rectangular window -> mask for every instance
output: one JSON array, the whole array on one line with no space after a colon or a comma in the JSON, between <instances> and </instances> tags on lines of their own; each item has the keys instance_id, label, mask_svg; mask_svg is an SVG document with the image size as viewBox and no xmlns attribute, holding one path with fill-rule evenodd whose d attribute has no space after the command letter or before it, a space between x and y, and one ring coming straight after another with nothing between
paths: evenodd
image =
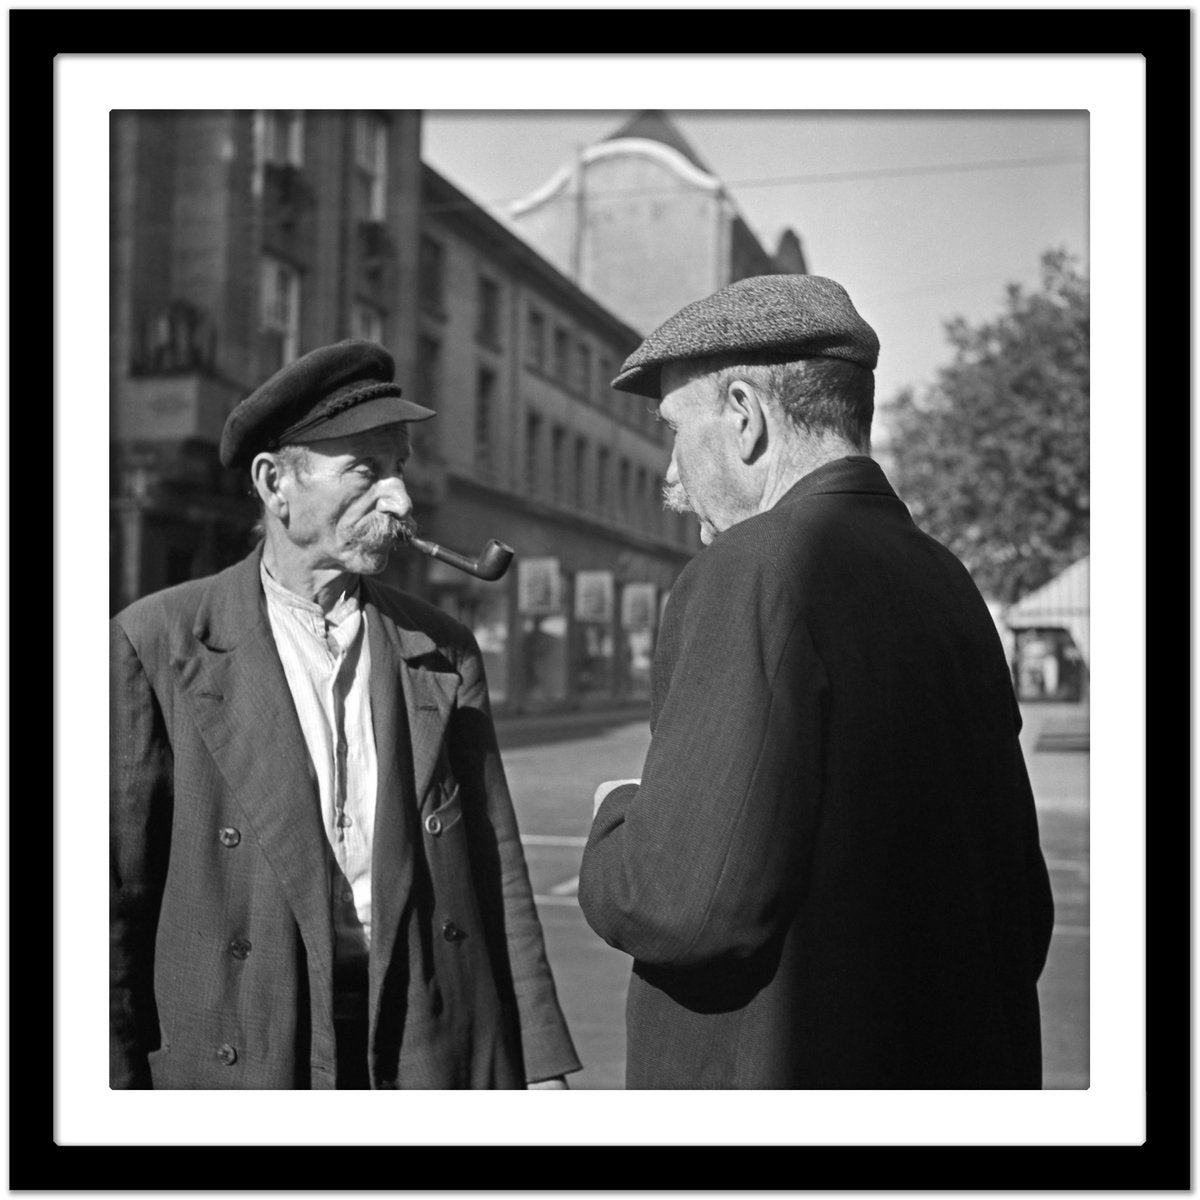
<instances>
[{"instance_id":1,"label":"rectangular window","mask_svg":"<svg viewBox=\"0 0 1200 1200\"><path fill-rule=\"evenodd\" d=\"M386 162L388 122L382 115L377 113L358 113L354 119L354 146L356 215L361 219L379 222L385 220L386 202Z\"/></svg>"},{"instance_id":2,"label":"rectangular window","mask_svg":"<svg viewBox=\"0 0 1200 1200\"><path fill-rule=\"evenodd\" d=\"M485 276L479 276L478 287L477 335L479 340L490 346L498 347L501 342L500 288L497 282Z\"/></svg>"},{"instance_id":3,"label":"rectangular window","mask_svg":"<svg viewBox=\"0 0 1200 1200\"><path fill-rule=\"evenodd\" d=\"M289 265L271 256L263 256L260 275L261 291L260 325L264 354L263 368L264 372L273 372L296 358L298 353L300 308L300 274Z\"/></svg>"},{"instance_id":4,"label":"rectangular window","mask_svg":"<svg viewBox=\"0 0 1200 1200\"><path fill-rule=\"evenodd\" d=\"M612 367L612 362L605 354L599 357L598 370L598 376L596 382L596 399L604 404L611 399L611 393L610 382L614 375Z\"/></svg>"},{"instance_id":5,"label":"rectangular window","mask_svg":"<svg viewBox=\"0 0 1200 1200\"><path fill-rule=\"evenodd\" d=\"M351 334L353 338L366 340L382 344L384 340L384 331L383 314L371 304L356 303L353 307L351 317Z\"/></svg>"},{"instance_id":6,"label":"rectangular window","mask_svg":"<svg viewBox=\"0 0 1200 1200\"><path fill-rule=\"evenodd\" d=\"M545 321L543 315L535 309L530 309L528 315L526 358L527 365L539 370L543 369L545 358Z\"/></svg>"},{"instance_id":7,"label":"rectangular window","mask_svg":"<svg viewBox=\"0 0 1200 1200\"><path fill-rule=\"evenodd\" d=\"M648 525L647 497L647 485L648 481L647 470L643 467L637 468L636 481L635 524L644 528Z\"/></svg>"},{"instance_id":8,"label":"rectangular window","mask_svg":"<svg viewBox=\"0 0 1200 1200\"><path fill-rule=\"evenodd\" d=\"M419 336L417 342L417 354L414 390L404 388L405 396L436 411L440 403L441 379L442 370L440 341L426 336ZM415 458L428 461L437 456L438 421L421 421L409 424L412 451Z\"/></svg>"},{"instance_id":9,"label":"rectangular window","mask_svg":"<svg viewBox=\"0 0 1200 1200\"><path fill-rule=\"evenodd\" d=\"M553 498L557 501L563 500L564 470L564 460L566 433L565 429L561 426L556 425L552 431L552 450L551 465L552 469L551 484Z\"/></svg>"},{"instance_id":10,"label":"rectangular window","mask_svg":"<svg viewBox=\"0 0 1200 1200\"><path fill-rule=\"evenodd\" d=\"M443 311L444 287L444 250L440 243L427 236L422 236L420 243L418 267L418 286L419 298L422 306L439 314Z\"/></svg>"},{"instance_id":11,"label":"rectangular window","mask_svg":"<svg viewBox=\"0 0 1200 1200\"><path fill-rule=\"evenodd\" d=\"M527 491L531 494L537 494L540 487L540 464L542 419L537 413L528 413L526 419L525 456L526 484Z\"/></svg>"},{"instance_id":12,"label":"rectangular window","mask_svg":"<svg viewBox=\"0 0 1200 1200\"><path fill-rule=\"evenodd\" d=\"M584 342L579 342L577 349L577 370L576 389L584 398L590 398L592 383L592 352L590 346Z\"/></svg>"},{"instance_id":13,"label":"rectangular window","mask_svg":"<svg viewBox=\"0 0 1200 1200\"><path fill-rule=\"evenodd\" d=\"M257 112L255 122L255 135L259 162L282 166L288 165L298 167L303 165L304 139L304 127L303 112L296 110L270 110Z\"/></svg>"},{"instance_id":14,"label":"rectangular window","mask_svg":"<svg viewBox=\"0 0 1200 1200\"><path fill-rule=\"evenodd\" d=\"M496 374L493 370L481 366L477 373L477 380L474 435L476 465L483 469L490 469L492 465L492 410L495 402Z\"/></svg>"},{"instance_id":15,"label":"rectangular window","mask_svg":"<svg viewBox=\"0 0 1200 1200\"><path fill-rule=\"evenodd\" d=\"M618 500L618 515L623 519L627 518L629 511L629 494L631 469L628 460L622 459L619 465Z\"/></svg>"},{"instance_id":16,"label":"rectangular window","mask_svg":"<svg viewBox=\"0 0 1200 1200\"><path fill-rule=\"evenodd\" d=\"M555 330L554 339L554 362L553 366L554 374L559 380L569 384L569 353L570 339L567 331L560 328Z\"/></svg>"},{"instance_id":17,"label":"rectangular window","mask_svg":"<svg viewBox=\"0 0 1200 1200\"><path fill-rule=\"evenodd\" d=\"M597 465L596 496L597 512L602 515L607 515L609 503L609 487L610 451L604 447L598 449Z\"/></svg>"},{"instance_id":18,"label":"rectangular window","mask_svg":"<svg viewBox=\"0 0 1200 1200\"><path fill-rule=\"evenodd\" d=\"M587 452L587 440L581 436L577 436L575 440L573 482L573 498L575 506L581 509L586 506L585 491L585 483Z\"/></svg>"},{"instance_id":19,"label":"rectangular window","mask_svg":"<svg viewBox=\"0 0 1200 1200\"><path fill-rule=\"evenodd\" d=\"M416 403L436 410L440 401L441 363L441 346L439 340L426 336L419 336L417 347L416 394L411 397ZM408 397L408 389L404 394Z\"/></svg>"}]
</instances>

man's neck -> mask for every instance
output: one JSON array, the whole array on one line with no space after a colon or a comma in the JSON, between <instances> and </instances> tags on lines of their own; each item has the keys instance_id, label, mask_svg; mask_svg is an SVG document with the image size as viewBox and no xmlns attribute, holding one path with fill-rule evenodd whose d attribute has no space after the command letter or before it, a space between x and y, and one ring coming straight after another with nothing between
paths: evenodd
<instances>
[{"instance_id":1,"label":"man's neck","mask_svg":"<svg viewBox=\"0 0 1200 1200\"><path fill-rule=\"evenodd\" d=\"M280 549L268 535L263 552L263 564L270 576L282 587L305 600L319 605L325 613L329 612L344 595L356 586L358 577L348 572L330 568L315 568Z\"/></svg>"},{"instance_id":2,"label":"man's neck","mask_svg":"<svg viewBox=\"0 0 1200 1200\"><path fill-rule=\"evenodd\" d=\"M828 437L817 439L807 437L796 439L789 448L789 452L781 457L769 472L758 512L766 512L782 499L800 479L826 464L845 457L866 453L840 438Z\"/></svg>"}]
</instances>

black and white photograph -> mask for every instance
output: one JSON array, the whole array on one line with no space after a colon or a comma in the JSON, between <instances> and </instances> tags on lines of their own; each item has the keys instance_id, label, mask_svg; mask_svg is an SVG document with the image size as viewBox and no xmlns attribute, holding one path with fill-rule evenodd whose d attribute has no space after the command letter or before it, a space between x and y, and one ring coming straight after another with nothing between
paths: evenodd
<instances>
[{"instance_id":1,"label":"black and white photograph","mask_svg":"<svg viewBox=\"0 0 1200 1200\"><path fill-rule=\"evenodd\" d=\"M1138 138L1139 62L979 61L865 56L860 100L832 57L809 56L803 86L784 87L789 56L656 60L669 86L609 86L602 59L529 58L528 76L485 100L502 55L459 97L435 60L409 55L392 88L379 83L388 54L328 58L344 88L281 56L230 62L223 87L183 55L170 85L134 55L98 89L97 62L62 67L59 103L81 115L59 161L103 165L104 246L91 245L108 320L92 337L107 365L107 499L91 496L89 563L107 584L106 645L88 647L85 674L108 719L86 734L108 801L64 838L61 861L107 871L108 910L57 930L57 954L100 1000L56 1033L89 1082L75 1090L56 1069L56 1119L93 1144L210 1145L1137 1145L1146 1007L1120 963L1141 946L1145 742L1113 715L1145 686L1128 640L1116 683L1114 612L1132 637L1145 609L1125 595L1112 538L1143 539L1144 509L1114 506L1114 438L1142 457L1145 418L1114 431L1114 394L1138 388L1139 350L1114 356L1114 288L1142 304L1144 256L1113 250L1112 231L1146 212L1111 183ZM567 1096L489 1101L464 1094L551 1090ZM758 83L730 103L719 75ZM85 827L108 858L82 850Z\"/></svg>"},{"instance_id":2,"label":"black and white photograph","mask_svg":"<svg viewBox=\"0 0 1200 1200\"><path fill-rule=\"evenodd\" d=\"M140 111L112 114L112 588L113 1086L167 1088L1086 1088L1088 1081L1089 334L1086 112L698 112ZM516 573L480 571L474 554L492 537L517 557Z\"/></svg>"}]
</instances>

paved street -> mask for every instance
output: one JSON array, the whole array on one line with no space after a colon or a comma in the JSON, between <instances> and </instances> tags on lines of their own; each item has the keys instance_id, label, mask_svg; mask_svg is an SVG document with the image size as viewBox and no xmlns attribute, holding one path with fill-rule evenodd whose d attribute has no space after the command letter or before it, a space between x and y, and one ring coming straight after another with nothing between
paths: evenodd
<instances>
[{"instance_id":1,"label":"paved street","mask_svg":"<svg viewBox=\"0 0 1200 1200\"><path fill-rule=\"evenodd\" d=\"M623 713L500 722L499 734L561 1000L585 1069L571 1078L573 1088L622 1088L624 1071L624 1002L629 969L629 957L606 946L586 925L575 899L579 862L591 817L591 796L598 781L639 775L649 738L644 717ZM1085 749L1086 714L1078 708L1047 704L1025 706L1022 740L1037 800L1043 847L1051 873L1056 905L1055 935L1041 986L1046 1087L1079 1089L1088 1083L1088 754Z\"/></svg>"}]
</instances>

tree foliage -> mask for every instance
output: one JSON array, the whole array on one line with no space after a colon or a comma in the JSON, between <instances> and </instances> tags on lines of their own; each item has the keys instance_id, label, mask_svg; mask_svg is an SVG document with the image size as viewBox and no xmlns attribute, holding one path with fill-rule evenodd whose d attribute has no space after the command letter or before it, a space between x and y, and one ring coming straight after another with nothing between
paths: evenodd
<instances>
[{"instance_id":1,"label":"tree foliage","mask_svg":"<svg viewBox=\"0 0 1200 1200\"><path fill-rule=\"evenodd\" d=\"M1003 314L974 328L960 317L945 326L955 357L924 394L903 391L889 407L894 480L919 525L958 554L986 595L1007 604L1039 586L1089 551L1089 298L1087 282L1065 251L1049 251L1041 258L1041 290L1029 292L1010 284Z\"/></svg>"}]
</instances>

